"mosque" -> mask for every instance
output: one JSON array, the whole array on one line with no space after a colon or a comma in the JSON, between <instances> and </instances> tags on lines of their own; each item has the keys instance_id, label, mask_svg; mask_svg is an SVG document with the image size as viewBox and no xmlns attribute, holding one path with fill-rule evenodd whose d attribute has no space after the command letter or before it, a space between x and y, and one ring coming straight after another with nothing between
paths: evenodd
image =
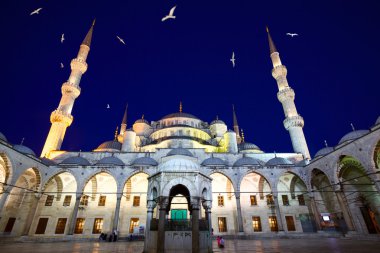
<instances>
[{"instance_id":1,"label":"mosque","mask_svg":"<svg viewBox=\"0 0 380 253\"><path fill-rule=\"evenodd\" d=\"M265 153L256 145L245 140L234 110L232 131L221 119L206 122L191 114L184 112L181 104L179 110L155 121L148 121L143 117L135 121L131 128L127 128L127 110L113 140L106 141L93 150L84 152L60 150L67 129L74 120L71 114L75 101L81 93L80 81L87 68L86 60L90 50L94 23L82 43L77 56L71 62L71 73L67 81L61 85L62 97L57 108L50 115L51 127L40 157L25 145L14 145L0 132L0 237L11 239L52 240L98 238L100 233L110 233L116 230L121 239L130 235L145 236L144 252L179 252L189 244L194 252L208 252L210 234L217 235L253 238L261 236L295 235L300 236L313 235L380 236L380 116L370 129L352 131L343 136L335 146L323 148L311 157L303 131L304 120L298 113L294 102L295 92L287 82L287 69L282 63L279 54L268 30L270 57L273 64L272 76L277 82L278 90L277 97L283 107L285 115L284 126L289 133L293 148L289 153Z\"/></svg>"}]
</instances>

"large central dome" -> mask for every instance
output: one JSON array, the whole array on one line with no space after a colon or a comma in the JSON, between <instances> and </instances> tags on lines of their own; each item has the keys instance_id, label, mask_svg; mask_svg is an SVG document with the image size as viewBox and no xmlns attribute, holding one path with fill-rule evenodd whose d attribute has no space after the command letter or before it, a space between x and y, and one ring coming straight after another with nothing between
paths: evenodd
<instances>
[{"instance_id":1,"label":"large central dome","mask_svg":"<svg viewBox=\"0 0 380 253\"><path fill-rule=\"evenodd\" d=\"M179 112L175 112L177 113L172 113L167 115L162 118L163 119L175 118L180 117L187 118L198 119L200 119L195 116L191 114L187 113Z\"/></svg>"}]
</instances>

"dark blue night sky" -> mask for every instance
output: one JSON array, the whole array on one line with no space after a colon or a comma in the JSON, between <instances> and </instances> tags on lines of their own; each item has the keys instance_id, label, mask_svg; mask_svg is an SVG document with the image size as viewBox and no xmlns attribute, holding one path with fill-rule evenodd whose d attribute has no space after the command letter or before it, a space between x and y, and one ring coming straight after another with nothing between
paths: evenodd
<instances>
[{"instance_id":1,"label":"dark blue night sky","mask_svg":"<svg viewBox=\"0 0 380 253\"><path fill-rule=\"evenodd\" d=\"M282 107L276 97L277 85L271 74L271 64L265 26L268 25L284 65L288 68L288 80L296 95L296 107L305 120L304 131L312 156L322 147L325 138L331 147L336 145L340 138L351 130L350 122L358 129L370 128L379 116L380 22L380 1L260 1L161 1L157 0L121 1L83 1L49 0L21 1L5 0L0 2L1 93L0 105L1 111L0 130L11 143L20 143L21 139L39 155L50 128L50 112L57 108L61 96L60 86L70 75L69 63L76 55L79 47L95 16L96 22L92 45L88 61L89 68L81 80L82 93L76 101L73 110L74 122L67 130L62 149L90 151L104 141L112 139L115 128L121 121L125 105L129 104L129 126L143 114L148 121L157 120L167 114L178 111L179 100L183 101L183 110L210 123L217 115L232 128L231 104L235 104L240 127L244 129L246 140L254 143L267 152L292 152L290 136L283 126L284 115ZM176 20L160 21L176 4ZM232 68L230 60L233 50L236 56L236 67ZM30 12L39 7L43 8L39 15L29 16ZM293 38L286 36L287 31L301 35ZM125 46L116 39L117 34L125 40ZM66 39L61 45L60 38L64 32ZM60 68L61 61L66 67Z\"/></svg>"}]
</instances>

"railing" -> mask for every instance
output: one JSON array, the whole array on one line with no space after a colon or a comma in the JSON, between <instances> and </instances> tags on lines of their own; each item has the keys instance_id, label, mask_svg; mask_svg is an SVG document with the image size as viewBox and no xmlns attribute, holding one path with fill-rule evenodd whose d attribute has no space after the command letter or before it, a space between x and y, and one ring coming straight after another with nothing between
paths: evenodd
<instances>
[{"instance_id":1,"label":"railing","mask_svg":"<svg viewBox=\"0 0 380 253\"><path fill-rule=\"evenodd\" d=\"M192 221L191 219L177 220L170 219L166 219L165 222L165 231L191 231L192 229ZM208 221L204 219L200 219L199 222L199 231L208 231ZM159 220L157 219L153 219L151 220L150 229L152 231L158 231L158 226Z\"/></svg>"}]
</instances>

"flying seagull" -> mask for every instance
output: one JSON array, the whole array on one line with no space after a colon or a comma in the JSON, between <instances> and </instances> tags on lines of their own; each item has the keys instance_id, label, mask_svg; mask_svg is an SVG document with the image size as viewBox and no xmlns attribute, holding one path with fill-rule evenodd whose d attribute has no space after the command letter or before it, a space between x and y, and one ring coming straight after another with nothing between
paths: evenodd
<instances>
[{"instance_id":1,"label":"flying seagull","mask_svg":"<svg viewBox=\"0 0 380 253\"><path fill-rule=\"evenodd\" d=\"M61 43L63 43L65 39L64 36L64 34L62 34L61 37Z\"/></svg>"},{"instance_id":2,"label":"flying seagull","mask_svg":"<svg viewBox=\"0 0 380 253\"><path fill-rule=\"evenodd\" d=\"M298 36L298 34L296 33L286 33L286 35L291 36L293 39L294 36Z\"/></svg>"},{"instance_id":3,"label":"flying seagull","mask_svg":"<svg viewBox=\"0 0 380 253\"><path fill-rule=\"evenodd\" d=\"M173 16L173 15L176 8L176 6L172 7L168 15L163 18L162 17L162 22L163 22L168 19L174 19L177 17Z\"/></svg>"},{"instance_id":4,"label":"flying seagull","mask_svg":"<svg viewBox=\"0 0 380 253\"><path fill-rule=\"evenodd\" d=\"M108 103L106 108L109 109L110 109L110 105Z\"/></svg>"},{"instance_id":5,"label":"flying seagull","mask_svg":"<svg viewBox=\"0 0 380 253\"><path fill-rule=\"evenodd\" d=\"M123 39L118 36L116 36L119 41L123 44L126 45Z\"/></svg>"},{"instance_id":6,"label":"flying seagull","mask_svg":"<svg viewBox=\"0 0 380 253\"><path fill-rule=\"evenodd\" d=\"M64 65L61 61L60 66L62 68L64 68Z\"/></svg>"},{"instance_id":7,"label":"flying seagull","mask_svg":"<svg viewBox=\"0 0 380 253\"><path fill-rule=\"evenodd\" d=\"M229 60L232 62L232 66L235 67L235 55L233 51L232 53L232 58Z\"/></svg>"},{"instance_id":8,"label":"flying seagull","mask_svg":"<svg viewBox=\"0 0 380 253\"><path fill-rule=\"evenodd\" d=\"M42 9L43 8L39 8L30 13L30 15L39 14L39 13Z\"/></svg>"}]
</instances>

